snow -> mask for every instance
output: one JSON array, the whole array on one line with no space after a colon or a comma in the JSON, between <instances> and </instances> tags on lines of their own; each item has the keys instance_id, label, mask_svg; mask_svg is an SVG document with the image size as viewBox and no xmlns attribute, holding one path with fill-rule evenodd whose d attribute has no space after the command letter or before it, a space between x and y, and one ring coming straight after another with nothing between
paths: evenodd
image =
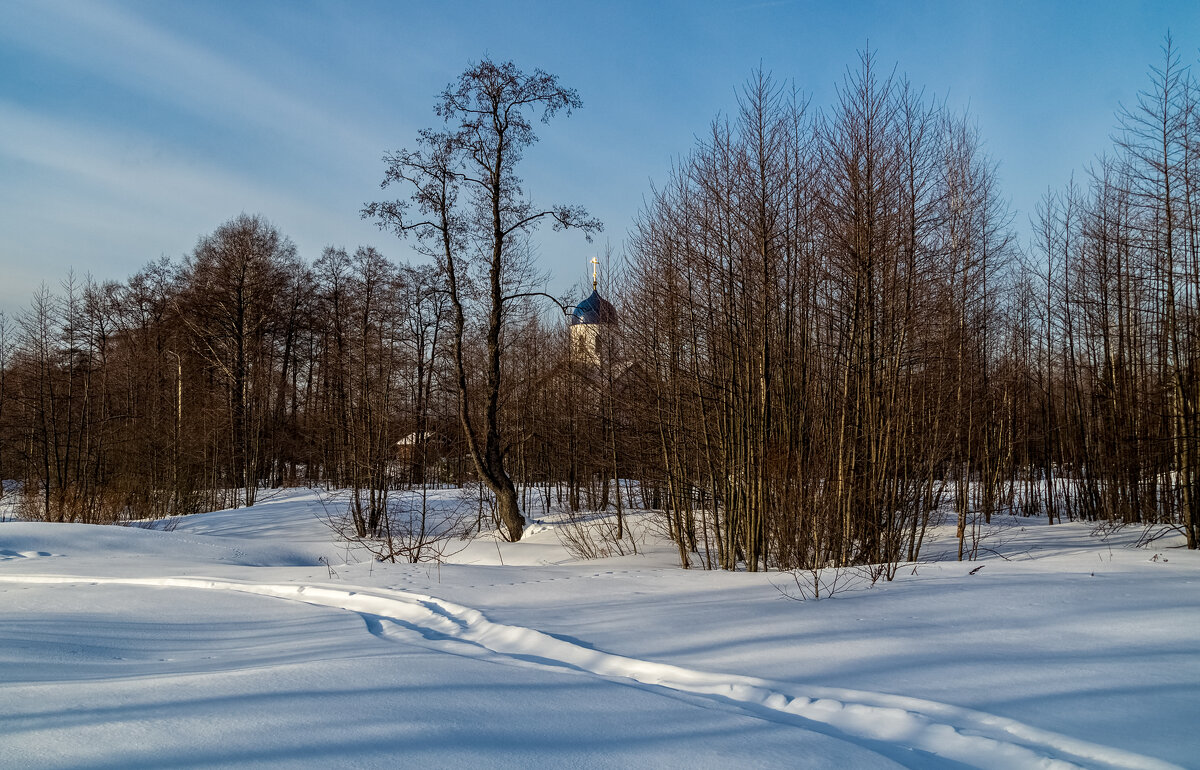
<instances>
[{"instance_id":1,"label":"snow","mask_svg":"<svg viewBox=\"0 0 1200 770\"><path fill-rule=\"evenodd\" d=\"M483 536L462 544L449 564L380 564L336 539L325 521L339 504L318 491L293 491L268 497L250 509L196 515L140 528L4 522L0 533L0 767L454 767L477 763L508 767L1058 767L1147 768L1198 766L1200 683L1200 558L1168 538L1134 549L1140 531L1122 530L1101 539L1082 523L1050 526L1036 519L996 518L979 562L932 561L906 566L892 583L860 581L827 600L791 601L789 574L685 571L673 565L673 548L644 532L639 554L592 561L574 561L558 541L554 518L535 523L520 544ZM950 553L948 532L938 531L928 554ZM435 506L462 506L456 492L437 492Z\"/></svg>"}]
</instances>

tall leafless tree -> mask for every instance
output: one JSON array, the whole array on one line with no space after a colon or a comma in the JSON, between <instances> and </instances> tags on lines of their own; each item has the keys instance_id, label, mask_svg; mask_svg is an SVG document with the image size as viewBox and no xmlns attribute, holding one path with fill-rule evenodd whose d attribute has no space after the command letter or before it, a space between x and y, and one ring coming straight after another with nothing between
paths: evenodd
<instances>
[{"instance_id":1,"label":"tall leafless tree","mask_svg":"<svg viewBox=\"0 0 1200 770\"><path fill-rule=\"evenodd\" d=\"M446 87L435 105L435 113L450 125L445 131L422 130L416 151L402 150L384 157L388 166L383 187L398 183L411 189L410 199L368 204L362 213L402 236L414 232L427 253L435 257L445 272L453 317L453 354L457 377L460 418L468 449L479 476L496 497L498 513L509 539L518 540L525 526L517 491L507 467L499 406L504 388L501 364L507 297L522 292L512 283L510 266L525 239L542 220L550 219L556 229L579 228L589 235L602 227L580 207L537 208L526 196L516 170L525 151L537 140L529 117L536 114L544 123L560 111L570 111L583 105L576 92L559 84L557 77L539 70L527 75L510 62L498 64L486 59L464 71L457 82ZM482 425L473 414L474 393L467 374L466 341L473 269L478 269L485 344Z\"/></svg>"}]
</instances>

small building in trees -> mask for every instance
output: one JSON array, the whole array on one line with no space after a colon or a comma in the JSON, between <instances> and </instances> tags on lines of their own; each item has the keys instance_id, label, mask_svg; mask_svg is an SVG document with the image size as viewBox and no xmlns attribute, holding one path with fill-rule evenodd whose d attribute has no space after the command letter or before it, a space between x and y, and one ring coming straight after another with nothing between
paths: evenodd
<instances>
[{"instance_id":1,"label":"small building in trees","mask_svg":"<svg viewBox=\"0 0 1200 770\"><path fill-rule=\"evenodd\" d=\"M569 320L571 337L572 357L576 362L599 365L607 343L605 330L615 324L617 320L616 310L612 304L598 293L596 268L598 261L593 257L593 292L573 309Z\"/></svg>"},{"instance_id":2,"label":"small building in trees","mask_svg":"<svg viewBox=\"0 0 1200 770\"><path fill-rule=\"evenodd\" d=\"M395 458L399 474L410 483L419 483L427 479L429 469L438 467L451 453L451 441L444 435L434 431L412 431L395 443Z\"/></svg>"}]
</instances>

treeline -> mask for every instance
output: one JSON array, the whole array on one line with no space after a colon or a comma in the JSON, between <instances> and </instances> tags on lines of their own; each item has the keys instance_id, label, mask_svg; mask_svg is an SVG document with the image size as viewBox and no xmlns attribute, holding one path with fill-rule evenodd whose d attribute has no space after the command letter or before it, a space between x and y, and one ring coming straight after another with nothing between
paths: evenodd
<instances>
[{"instance_id":1,"label":"treeline","mask_svg":"<svg viewBox=\"0 0 1200 770\"><path fill-rule=\"evenodd\" d=\"M1032 469L1017 467L1011 452L1013 430L1005 411L1004 284L1017 253L993 168L968 121L927 98L906 82L879 77L866 55L841 85L838 104L820 113L760 73L743 91L736 116L717 122L644 213L634 238L631 343L651 373L653 408L644 416L662 441L662 467L676 533L724 568L806 568L915 559L930 518L948 491L958 514L962 545L973 513L990 514L1012 503L1011 481ZM710 500L720 500L719 517L695 516Z\"/></svg>"},{"instance_id":2,"label":"treeline","mask_svg":"<svg viewBox=\"0 0 1200 770\"><path fill-rule=\"evenodd\" d=\"M698 553L705 565L812 569L831 565L894 564L917 557L931 514L945 502L958 518L958 558L971 558L980 544L976 529L999 510L1105 522L1177 525L1193 549L1200 538L1197 475L1200 339L1200 89L1167 41L1164 62L1135 106L1121 112L1115 151L1089 171L1087 186L1049 195L1037 216L1039 240L1027 254L1016 246L995 170L969 120L924 95L903 79L879 76L869 55L847 74L834 107L818 112L761 73L742 92L737 115L717 121L653 199L634 229L626 329L631 355L646 368L649 387L636 423L661 450L647 481L663 484L670 528L684 560Z\"/></svg>"},{"instance_id":3,"label":"treeline","mask_svg":"<svg viewBox=\"0 0 1200 770\"><path fill-rule=\"evenodd\" d=\"M263 217L241 215L222 225L181 261L157 260L124 282L68 279L57 293L43 287L14 319L0 314L0 477L21 482L18 512L23 518L61 522L104 523L253 505L262 489L314 485L351 490L351 516L358 536L382 535L391 490L424 483L462 484L479 480L462 432L452 339L454 326L444 270L428 265L394 264L372 247L329 248L311 265L299 258L293 244ZM601 387L593 366L576 361L562 320L545 323L531 297L506 304L502 362L505 457L518 484L522 509L606 507L622 497L616 484L613 389ZM468 412L482 422L486 302L469 274L465 290L464 371L473 393ZM514 287L528 280L524 269L507 262Z\"/></svg>"},{"instance_id":4,"label":"treeline","mask_svg":"<svg viewBox=\"0 0 1200 770\"><path fill-rule=\"evenodd\" d=\"M1200 542L1198 482L1200 439L1200 171L1200 88L1168 37L1148 88L1120 112L1112 155L1097 159L1083 183L1046 196L1036 216L1036 242L1016 281L1010 298L1012 370L1021 376L1014 427L1028 440L1017 447L1017 465L1040 464L1048 478L1041 506L1051 514L1124 523L1172 523L1182 525L1190 549ZM1058 467L1068 494L1055 495L1048 475Z\"/></svg>"},{"instance_id":5,"label":"treeline","mask_svg":"<svg viewBox=\"0 0 1200 770\"><path fill-rule=\"evenodd\" d=\"M949 509L957 519L959 558L975 556L979 528L999 512L1181 528L1194 549L1200 537L1198 468L1200 405L1200 89L1169 43L1138 103L1122 111L1112 154L1090 168L1085 182L1047 196L1035 218L1035 242L1019 247L995 167L971 122L902 79L881 75L868 54L848 71L835 104L820 110L760 72L743 88L736 113L717 122L651 198L632 230L625 269L605 281L619 318L586 356L536 293L526 228L532 209L521 202L504 132L423 133L419 151L392 156L388 180L412 185L412 199L366 209L398 233L413 231L436 266L396 265L371 248L329 249L309 265L265 219L243 215L223 225L180 261L158 261L123 283L67 282L0 326L0 477L22 481L21 515L44 520L102 522L253 504L262 487L317 483L351 489L356 535L376 536L386 524L389 491L406 484L479 480L516 493L523 512L615 508L615 525L588 529L586 535L618 545L629 537L621 515L631 505L654 509L686 566L804 569L879 563L889 578L898 563L917 558L934 515ZM536 82L570 107L579 99L549 76L483 62L442 97L473 120L479 103ZM495 170L475 175L462 170L491 156ZM566 209L537 214L574 227ZM521 125L520 148L533 143L530 125Z\"/></svg>"},{"instance_id":6,"label":"treeline","mask_svg":"<svg viewBox=\"0 0 1200 770\"><path fill-rule=\"evenodd\" d=\"M394 265L373 248L328 249L310 266L299 259L291 242L262 218L242 215L219 227L180 262L157 261L124 282L66 281L60 294L41 289L27 310L0 325L0 476L23 481L22 515L52 521L107 522L254 504L260 487L315 482L363 490L362 517L378 516L393 478L413 471L395 467L394 443L407 432L418 435L417 456L445 397L431 386L434 358L446 314L437 271L426 266Z\"/></svg>"}]
</instances>

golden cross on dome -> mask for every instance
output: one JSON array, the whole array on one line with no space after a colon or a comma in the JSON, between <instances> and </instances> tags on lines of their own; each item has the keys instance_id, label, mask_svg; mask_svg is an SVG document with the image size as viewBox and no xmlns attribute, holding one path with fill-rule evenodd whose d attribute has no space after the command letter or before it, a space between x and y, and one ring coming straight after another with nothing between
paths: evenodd
<instances>
[{"instance_id":1,"label":"golden cross on dome","mask_svg":"<svg viewBox=\"0 0 1200 770\"><path fill-rule=\"evenodd\" d=\"M590 261L593 267L593 289L596 290L597 286L597 282L598 259L593 256Z\"/></svg>"}]
</instances>

